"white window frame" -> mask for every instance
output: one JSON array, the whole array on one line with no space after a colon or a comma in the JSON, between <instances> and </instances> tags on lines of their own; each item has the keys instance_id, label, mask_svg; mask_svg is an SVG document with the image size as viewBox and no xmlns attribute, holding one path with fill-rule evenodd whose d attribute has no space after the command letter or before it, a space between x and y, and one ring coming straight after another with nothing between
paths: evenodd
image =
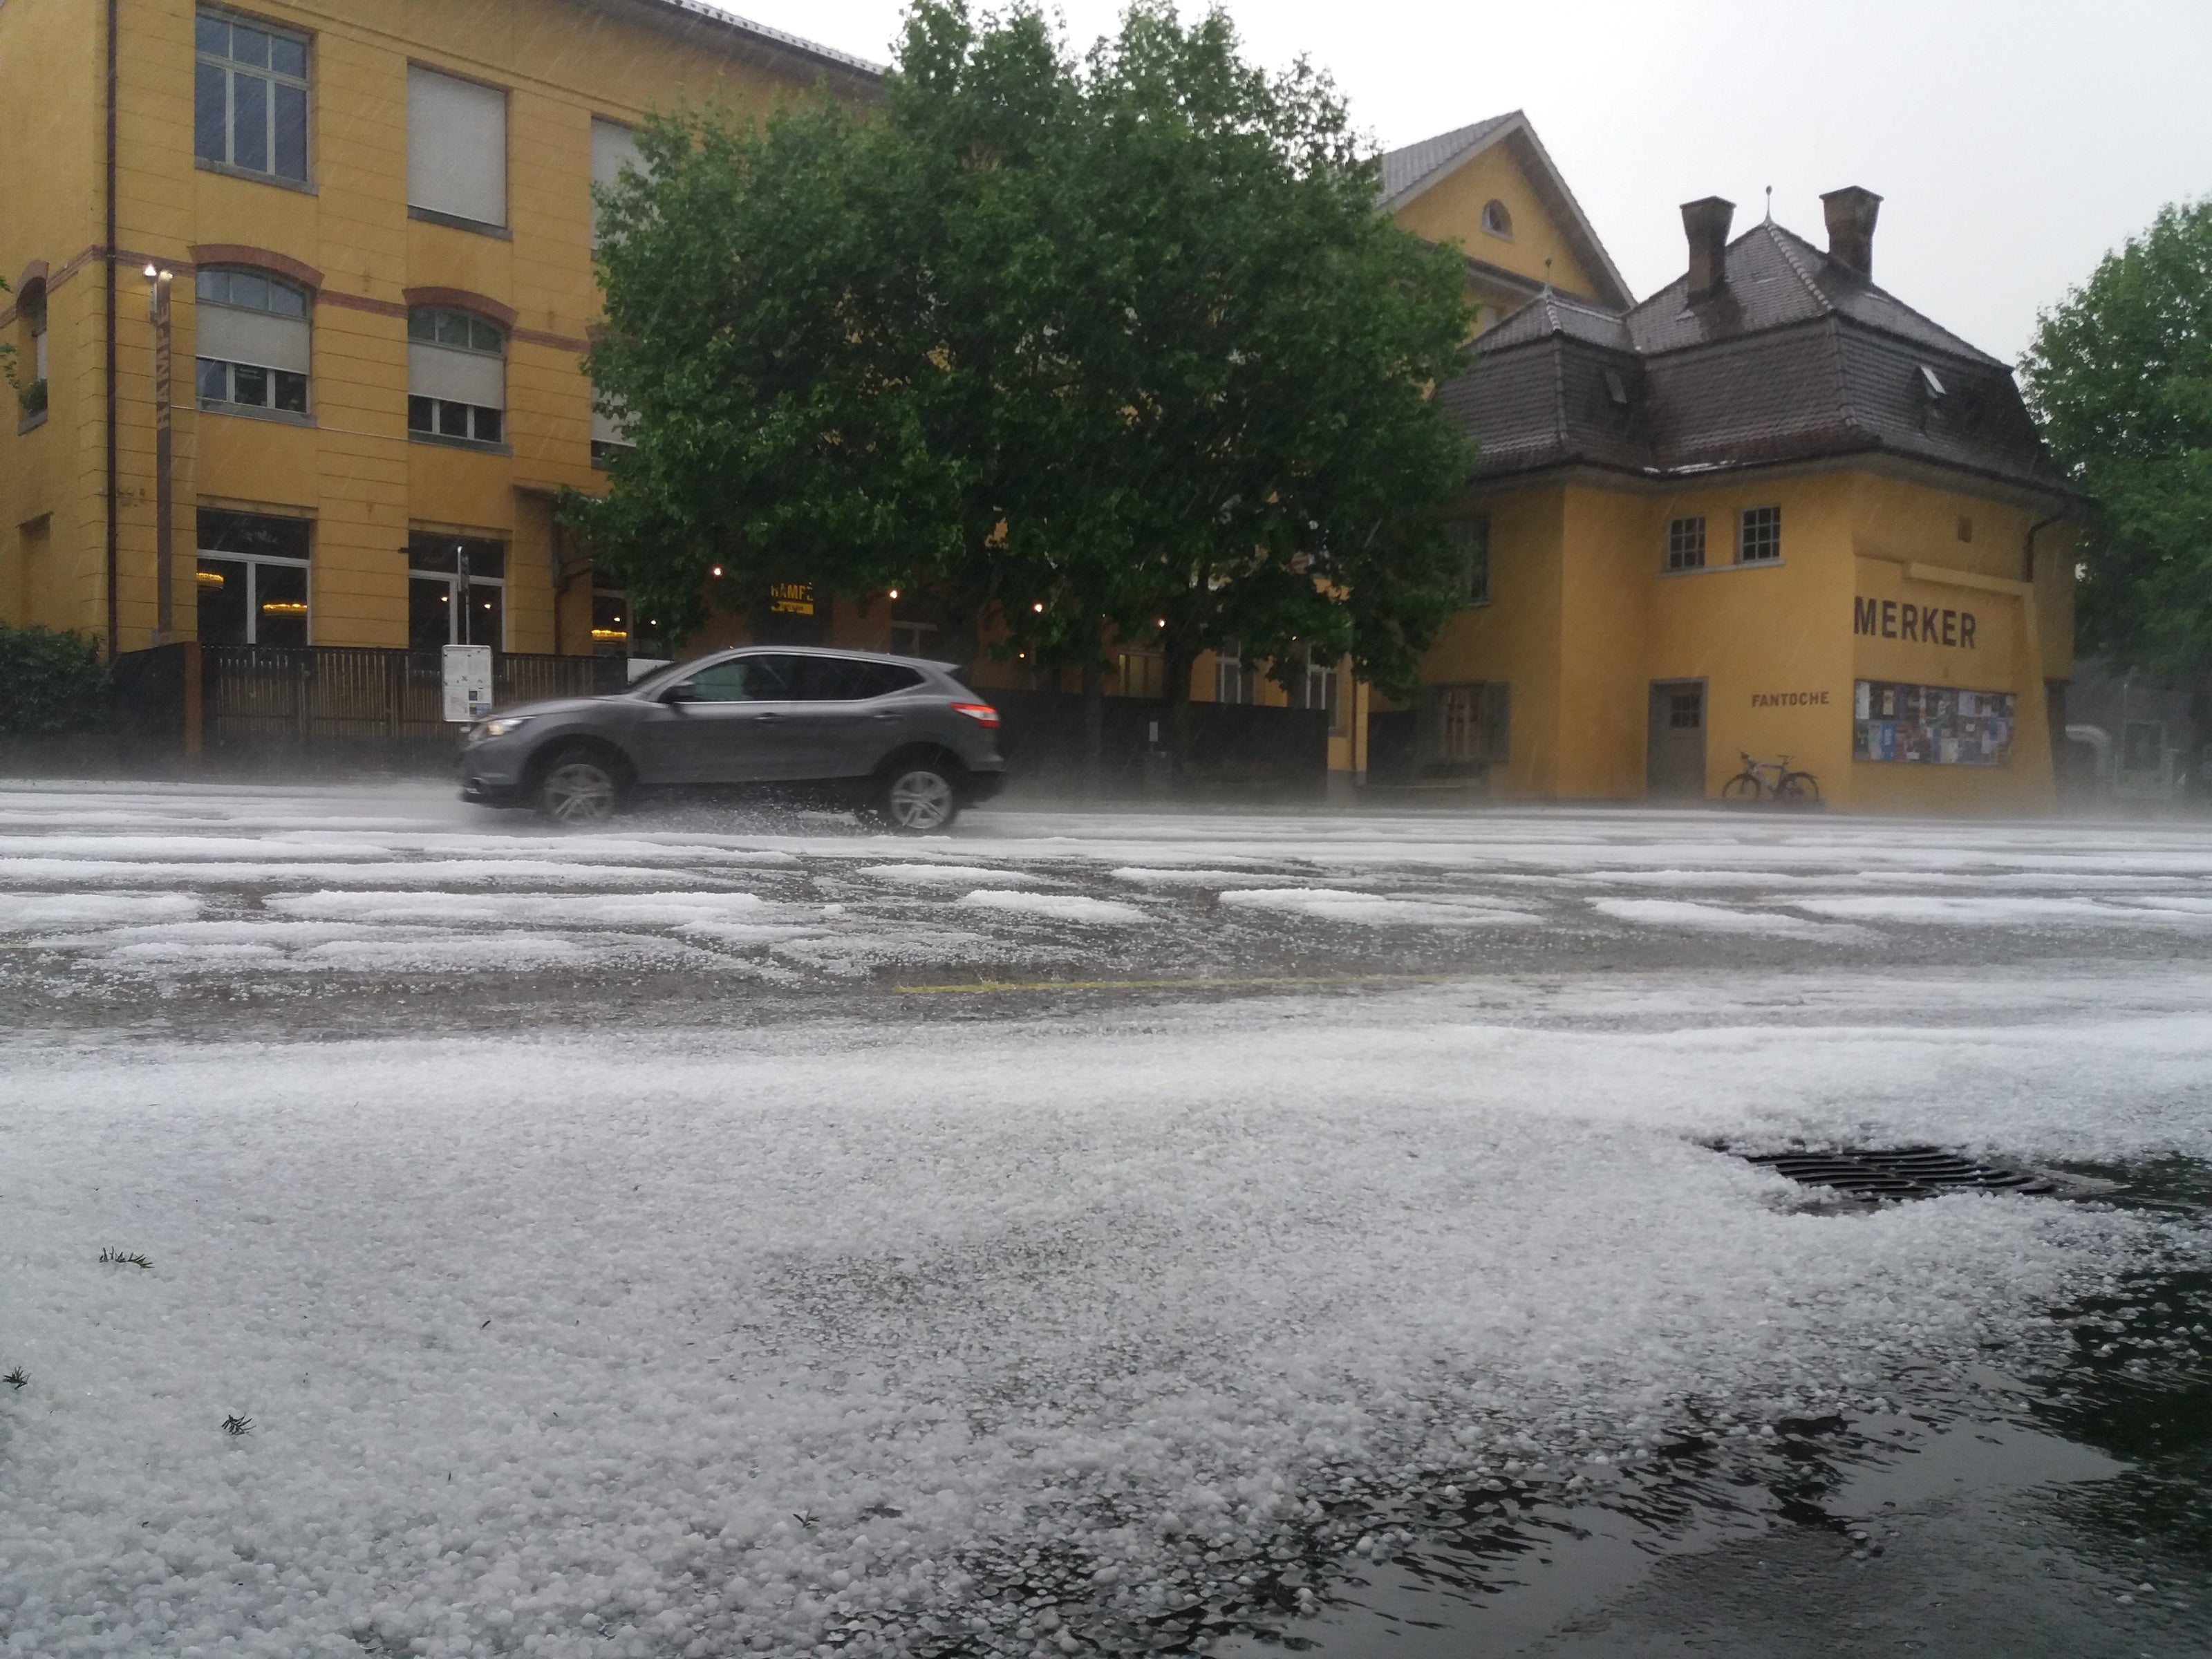
<instances>
[{"instance_id":1,"label":"white window frame","mask_svg":"<svg viewBox=\"0 0 2212 1659\"><path fill-rule=\"evenodd\" d=\"M224 7L202 4L195 7L194 153L196 163L250 178L309 187L313 175L313 131L314 113L313 37L301 31ZM204 16L232 26L242 26L301 47L304 69L298 76L269 66L253 65L228 56L219 58L200 48L197 40L198 20ZM264 153L270 165L257 168L236 161L237 82L240 74L266 82ZM219 158L199 155L198 144L198 68L203 64L223 73L223 155ZM277 170L277 88L298 90L303 105L301 169L297 175Z\"/></svg>"},{"instance_id":2,"label":"white window frame","mask_svg":"<svg viewBox=\"0 0 2212 1659\"><path fill-rule=\"evenodd\" d=\"M215 265L204 268L195 278L195 382L198 407L213 412L245 413L295 422L313 419L313 294L301 285L275 274L249 266ZM210 329L210 310L273 319L279 328L264 329L264 348L252 356L234 354L219 356L200 348ZM297 297L301 306L296 316L275 306L244 306L228 297L210 297L205 291L210 276L229 277L241 273L265 283L272 295L279 292ZM268 400L258 404L236 397L239 368L258 369L267 376ZM264 360L293 355L279 348L279 329L296 321L303 342L295 359L300 367ZM289 410L277 401L279 375L296 375L300 382L301 408ZM210 370L220 372L222 395L210 396Z\"/></svg>"},{"instance_id":3,"label":"white window frame","mask_svg":"<svg viewBox=\"0 0 2212 1659\"><path fill-rule=\"evenodd\" d=\"M308 595L303 630L308 644L313 643L313 561L267 555L199 549L196 550L195 579L197 583L198 562L222 562L244 567L246 577L246 645L258 646L260 621L259 571L263 566L299 570L306 574Z\"/></svg>"},{"instance_id":4,"label":"white window frame","mask_svg":"<svg viewBox=\"0 0 2212 1659\"><path fill-rule=\"evenodd\" d=\"M1666 569L1672 572L1703 569L1706 566L1707 542L1707 521L1705 514L1686 514L1670 520L1667 530Z\"/></svg>"},{"instance_id":5,"label":"white window frame","mask_svg":"<svg viewBox=\"0 0 2212 1659\"><path fill-rule=\"evenodd\" d=\"M408 321L409 350L408 428L410 439L504 452L509 447L505 408L508 333L503 326L475 313L454 307L416 307L410 310ZM478 373L485 362L498 362L498 401L486 404L477 398L441 397L440 392L459 389L456 385L434 386L428 383L450 373L465 380ZM439 337L440 323L457 319L464 324L467 339L454 342ZM445 429L454 410L466 411L459 417L468 429L461 434ZM479 329L497 337L497 350L474 343ZM492 416L497 436L483 437L485 415ZM417 331L427 319L433 333L427 339ZM417 416L428 415L429 425L417 425Z\"/></svg>"},{"instance_id":6,"label":"white window frame","mask_svg":"<svg viewBox=\"0 0 2212 1659\"><path fill-rule=\"evenodd\" d=\"M1743 508L1739 515L1737 534L1737 563L1741 564L1771 564L1782 560L1782 510L1778 503ZM1753 551L1754 520L1760 525L1762 532L1756 544L1765 550ZM1771 528L1771 535L1762 532Z\"/></svg>"},{"instance_id":7,"label":"white window frame","mask_svg":"<svg viewBox=\"0 0 2212 1659\"><path fill-rule=\"evenodd\" d=\"M1240 647L1239 650L1216 652L1215 702L1221 704L1253 705L1258 702L1257 667L1243 663Z\"/></svg>"}]
</instances>

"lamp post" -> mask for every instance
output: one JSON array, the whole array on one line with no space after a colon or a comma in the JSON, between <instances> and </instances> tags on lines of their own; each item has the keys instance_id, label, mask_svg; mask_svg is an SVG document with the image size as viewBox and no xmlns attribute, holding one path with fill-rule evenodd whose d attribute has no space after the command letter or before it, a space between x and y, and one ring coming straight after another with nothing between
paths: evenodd
<instances>
[{"instance_id":1,"label":"lamp post","mask_svg":"<svg viewBox=\"0 0 2212 1659\"><path fill-rule=\"evenodd\" d=\"M157 611L153 644L167 643L174 633L173 553L172 367L171 289L174 272L150 262L143 272L149 285L149 314L155 329L154 395L155 418L155 464Z\"/></svg>"}]
</instances>

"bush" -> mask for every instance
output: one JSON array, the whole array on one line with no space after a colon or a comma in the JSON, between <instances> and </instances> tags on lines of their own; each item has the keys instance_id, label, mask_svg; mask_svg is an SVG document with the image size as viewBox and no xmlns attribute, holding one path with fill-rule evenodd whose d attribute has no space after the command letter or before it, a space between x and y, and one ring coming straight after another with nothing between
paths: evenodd
<instances>
[{"instance_id":1,"label":"bush","mask_svg":"<svg viewBox=\"0 0 2212 1659\"><path fill-rule=\"evenodd\" d=\"M105 729L110 713L110 682L97 644L82 635L38 627L14 628L0 623L0 735L20 736L79 732Z\"/></svg>"}]
</instances>

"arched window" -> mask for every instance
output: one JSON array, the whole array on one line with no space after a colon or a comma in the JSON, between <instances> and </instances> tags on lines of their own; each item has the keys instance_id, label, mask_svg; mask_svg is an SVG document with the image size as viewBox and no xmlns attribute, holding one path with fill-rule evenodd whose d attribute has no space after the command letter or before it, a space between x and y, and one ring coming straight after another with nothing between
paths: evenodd
<instances>
[{"instance_id":1,"label":"arched window","mask_svg":"<svg viewBox=\"0 0 2212 1659\"><path fill-rule=\"evenodd\" d=\"M19 362L28 368L17 393L21 419L29 422L43 416L48 406L49 374L46 283L42 276L26 283L16 303L16 316L24 337L18 346Z\"/></svg>"},{"instance_id":2,"label":"arched window","mask_svg":"<svg viewBox=\"0 0 2212 1659\"><path fill-rule=\"evenodd\" d=\"M1510 215L1502 202L1494 198L1486 203L1482 210L1481 222L1483 230L1492 234L1510 239L1513 234Z\"/></svg>"},{"instance_id":3,"label":"arched window","mask_svg":"<svg viewBox=\"0 0 2212 1659\"><path fill-rule=\"evenodd\" d=\"M411 435L445 441L496 445L503 442L505 334L498 325L475 313L445 307L416 307L410 311L408 426Z\"/></svg>"},{"instance_id":4,"label":"arched window","mask_svg":"<svg viewBox=\"0 0 2212 1659\"><path fill-rule=\"evenodd\" d=\"M311 357L311 301L306 290L284 279L248 267L215 266L200 269L196 280L195 345L198 403L203 408L222 412L270 411L303 416L308 413Z\"/></svg>"}]
</instances>

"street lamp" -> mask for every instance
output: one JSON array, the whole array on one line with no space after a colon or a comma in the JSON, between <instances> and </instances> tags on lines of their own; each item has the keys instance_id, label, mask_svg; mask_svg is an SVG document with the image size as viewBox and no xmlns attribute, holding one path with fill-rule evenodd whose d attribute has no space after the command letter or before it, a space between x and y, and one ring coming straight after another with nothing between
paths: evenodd
<instances>
[{"instance_id":1,"label":"street lamp","mask_svg":"<svg viewBox=\"0 0 2212 1659\"><path fill-rule=\"evenodd\" d=\"M155 422L155 471L157 611L154 643L167 643L173 635L172 408L173 398L171 297L173 271L149 261L143 272L149 287L149 316L155 330L154 392Z\"/></svg>"}]
</instances>

